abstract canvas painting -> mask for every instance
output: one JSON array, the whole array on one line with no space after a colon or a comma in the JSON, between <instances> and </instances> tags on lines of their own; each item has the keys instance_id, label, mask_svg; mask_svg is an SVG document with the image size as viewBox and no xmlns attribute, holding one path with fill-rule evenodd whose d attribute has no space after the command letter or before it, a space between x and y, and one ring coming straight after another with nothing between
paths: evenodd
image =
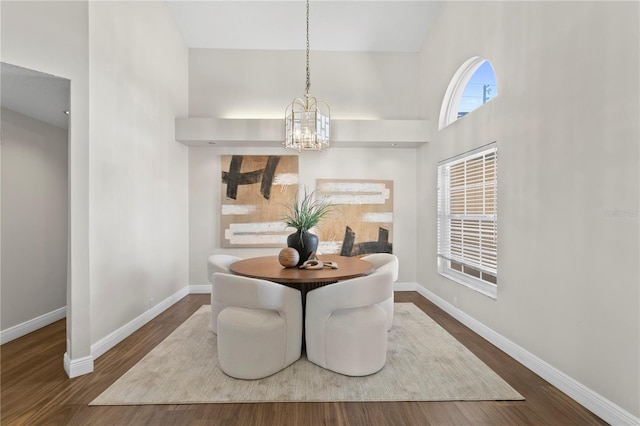
<instances>
[{"instance_id":1,"label":"abstract canvas painting","mask_svg":"<svg viewBox=\"0 0 640 426\"><path fill-rule=\"evenodd\" d=\"M221 157L221 247L286 247L286 237L295 230L286 229L282 219L287 213L287 206L296 196L298 189L298 156L272 156L226 155Z\"/></svg>"},{"instance_id":2,"label":"abstract canvas painting","mask_svg":"<svg viewBox=\"0 0 640 426\"><path fill-rule=\"evenodd\" d=\"M319 252L325 254L340 254L344 256L356 256L371 253L392 253L393 215L393 181L387 180L349 180L317 179L317 192L319 197L327 197L334 206L334 210L329 219L323 220L314 232L319 236Z\"/></svg>"}]
</instances>

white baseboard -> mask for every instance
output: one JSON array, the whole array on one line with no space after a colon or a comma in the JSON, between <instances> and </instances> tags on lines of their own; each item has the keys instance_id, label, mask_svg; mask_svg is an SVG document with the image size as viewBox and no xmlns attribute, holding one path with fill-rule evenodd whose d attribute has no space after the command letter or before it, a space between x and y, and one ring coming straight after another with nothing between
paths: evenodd
<instances>
[{"instance_id":1,"label":"white baseboard","mask_svg":"<svg viewBox=\"0 0 640 426\"><path fill-rule=\"evenodd\" d=\"M636 417L608 399L590 389L508 339L499 334L420 285L416 285L416 291L475 332L563 392L580 404L607 422L612 425L640 425L640 418Z\"/></svg>"},{"instance_id":2,"label":"white baseboard","mask_svg":"<svg viewBox=\"0 0 640 426\"><path fill-rule=\"evenodd\" d=\"M9 342L55 322L66 317L66 306L53 311L4 330L0 331L0 345Z\"/></svg>"},{"instance_id":3,"label":"white baseboard","mask_svg":"<svg viewBox=\"0 0 640 426\"><path fill-rule=\"evenodd\" d=\"M105 353L140 328L184 297L189 294L189 287L185 287L154 306L139 316L135 318L128 323L91 345L91 353L93 358L96 359Z\"/></svg>"},{"instance_id":4,"label":"white baseboard","mask_svg":"<svg viewBox=\"0 0 640 426\"><path fill-rule=\"evenodd\" d=\"M94 372L94 358L91 356L82 357L77 359L70 359L67 353L65 351L64 358L64 369L67 374L69 378L72 378Z\"/></svg>"}]
</instances>

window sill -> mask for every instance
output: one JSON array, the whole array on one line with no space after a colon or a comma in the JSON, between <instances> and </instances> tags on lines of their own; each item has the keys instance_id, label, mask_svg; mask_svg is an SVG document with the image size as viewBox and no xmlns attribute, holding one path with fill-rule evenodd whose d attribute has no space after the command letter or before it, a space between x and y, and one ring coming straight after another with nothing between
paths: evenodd
<instances>
[{"instance_id":1,"label":"window sill","mask_svg":"<svg viewBox=\"0 0 640 426\"><path fill-rule=\"evenodd\" d=\"M485 282L480 280L475 279L464 274L458 273L457 271L449 269L438 273L446 278L447 278L467 287L492 299L497 300L497 286Z\"/></svg>"}]
</instances>

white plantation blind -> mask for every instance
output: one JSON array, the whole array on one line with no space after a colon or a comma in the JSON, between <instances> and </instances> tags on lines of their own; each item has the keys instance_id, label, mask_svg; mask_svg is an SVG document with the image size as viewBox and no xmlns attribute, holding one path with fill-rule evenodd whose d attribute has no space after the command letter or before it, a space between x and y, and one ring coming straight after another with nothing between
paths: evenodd
<instances>
[{"instance_id":1,"label":"white plantation blind","mask_svg":"<svg viewBox=\"0 0 640 426\"><path fill-rule=\"evenodd\" d=\"M484 148L438 164L438 256L450 262L475 269L481 273L497 276L497 148Z\"/></svg>"}]
</instances>

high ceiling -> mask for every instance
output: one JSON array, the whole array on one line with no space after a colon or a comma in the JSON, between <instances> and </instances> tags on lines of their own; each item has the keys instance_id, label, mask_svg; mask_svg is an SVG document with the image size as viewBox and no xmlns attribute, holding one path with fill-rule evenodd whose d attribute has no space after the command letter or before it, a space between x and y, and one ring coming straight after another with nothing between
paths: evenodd
<instances>
[{"instance_id":1,"label":"high ceiling","mask_svg":"<svg viewBox=\"0 0 640 426\"><path fill-rule=\"evenodd\" d=\"M306 2L302 0L277 1L261 0L253 1L237 0L233 1L205 0L197 1L167 0L167 4L188 47L193 48L279 50L304 50L306 46ZM384 1L344 0L337 1L313 0L310 4L310 50L366 52L418 52L439 9L439 2L428 0L411 1L395 0ZM69 109L69 81L45 74L2 63L1 74L2 106L62 128L67 128L69 117L63 113Z\"/></svg>"},{"instance_id":2,"label":"high ceiling","mask_svg":"<svg viewBox=\"0 0 640 426\"><path fill-rule=\"evenodd\" d=\"M187 45L191 48L282 50L304 50L306 33L306 4L305 0L271 1L266 0L254 1L194 1L168 0L167 4L173 15ZM310 50L335 51L406 52L417 52L420 48L439 9L439 2L430 0L408 1L397 0L385 1L342 0L338 1L314 0L310 2Z\"/></svg>"}]
</instances>

